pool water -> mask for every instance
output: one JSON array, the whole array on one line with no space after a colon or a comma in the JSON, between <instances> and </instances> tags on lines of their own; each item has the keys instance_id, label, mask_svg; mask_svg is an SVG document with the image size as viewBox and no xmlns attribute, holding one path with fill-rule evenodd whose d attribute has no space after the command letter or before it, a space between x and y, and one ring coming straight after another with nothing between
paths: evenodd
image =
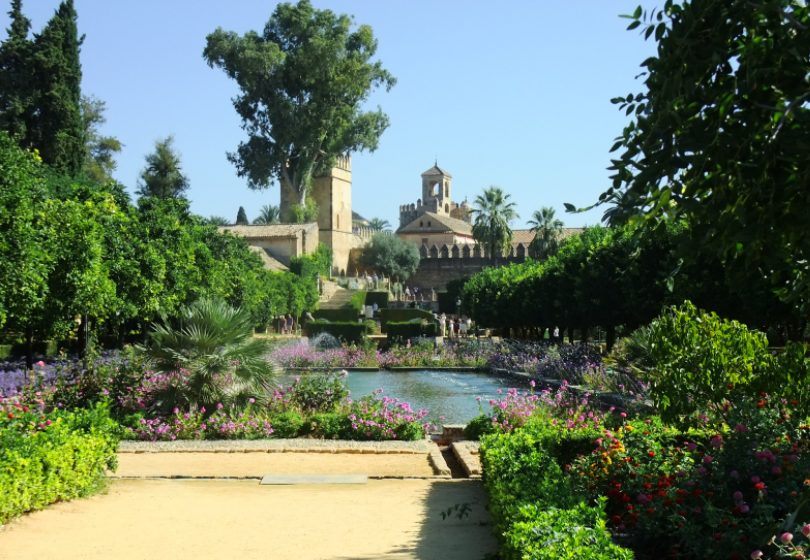
<instances>
[{"instance_id":1,"label":"pool water","mask_svg":"<svg viewBox=\"0 0 810 560\"><path fill-rule=\"evenodd\" d=\"M353 398L358 398L371 393L377 389L382 388L385 395L409 402L414 410L425 408L429 410L428 419L437 424L464 424L482 412L489 412L489 400L501 398L497 390L504 392L510 387L521 387L520 382L515 378L480 372L455 372L426 370L393 372L383 370L369 372L353 371L348 374L347 384ZM479 407L478 396L481 398Z\"/></svg>"}]
</instances>

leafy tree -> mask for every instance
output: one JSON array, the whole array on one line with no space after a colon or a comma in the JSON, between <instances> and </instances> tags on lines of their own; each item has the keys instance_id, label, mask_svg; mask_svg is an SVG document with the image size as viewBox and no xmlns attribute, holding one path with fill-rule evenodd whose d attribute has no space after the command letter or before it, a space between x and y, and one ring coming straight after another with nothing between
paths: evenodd
<instances>
[{"instance_id":1,"label":"leafy tree","mask_svg":"<svg viewBox=\"0 0 810 560\"><path fill-rule=\"evenodd\" d=\"M561 220L555 218L555 212L553 208L549 207L544 207L539 210L534 212L532 219L528 222L534 235L529 247L529 252L532 257L538 259L546 258L556 252L559 242L560 235L562 231L563 223Z\"/></svg>"},{"instance_id":2,"label":"leafy tree","mask_svg":"<svg viewBox=\"0 0 810 560\"><path fill-rule=\"evenodd\" d=\"M294 205L304 207L313 174L330 169L337 157L353 151L376 149L380 135L388 127L388 118L380 109L364 113L360 107L373 90L380 86L390 89L396 81L379 61L372 61L378 47L371 28L365 24L352 30L352 19L348 16L314 8L308 0L301 0L296 5L285 3L278 5L261 33L249 32L242 36L219 28L208 36L203 55L209 65L221 67L230 78L235 79L242 93L233 102L248 138L227 158L236 165L240 177L246 177L250 188L259 189L268 188L272 178L278 180L282 191L282 219L292 221Z\"/></svg>"},{"instance_id":3,"label":"leafy tree","mask_svg":"<svg viewBox=\"0 0 810 560\"><path fill-rule=\"evenodd\" d=\"M490 258L494 260L497 256L501 256L507 253L511 247L512 233L508 223L512 220L518 218L514 203L509 201L510 195L504 193L500 187L491 186L484 190L483 194L476 197L471 213L474 218L472 231L474 239L485 247Z\"/></svg>"},{"instance_id":4,"label":"leafy tree","mask_svg":"<svg viewBox=\"0 0 810 560\"><path fill-rule=\"evenodd\" d=\"M31 23L22 13L22 0L12 0L11 8L8 14L11 22L7 32L7 39L0 46L0 129L8 132L11 137L16 139L24 146L31 146L28 134L34 95L34 85L31 79L33 44L29 37Z\"/></svg>"},{"instance_id":5,"label":"leafy tree","mask_svg":"<svg viewBox=\"0 0 810 560\"><path fill-rule=\"evenodd\" d=\"M105 101L92 97L82 97L81 104L81 109L84 126L86 149L85 153L84 170L88 177L94 181L101 182L112 180L112 174L116 168L115 155L121 152L122 144L117 138L110 136L103 136L98 128L106 122L104 114L106 106Z\"/></svg>"},{"instance_id":6,"label":"leafy tree","mask_svg":"<svg viewBox=\"0 0 810 560\"><path fill-rule=\"evenodd\" d=\"M60 172L71 177L79 174L85 162L85 126L82 118L80 85L82 76L79 53L83 37L79 36L77 28L77 14L72 0L63 0L54 15L40 34L35 37L33 47L33 78L37 88L31 125L27 128L30 145L38 149L44 162Z\"/></svg>"},{"instance_id":7,"label":"leafy tree","mask_svg":"<svg viewBox=\"0 0 810 560\"><path fill-rule=\"evenodd\" d=\"M369 221L369 228L375 231L383 231L390 230L391 226L388 221L380 218L374 218Z\"/></svg>"},{"instance_id":8,"label":"leafy tree","mask_svg":"<svg viewBox=\"0 0 810 560\"><path fill-rule=\"evenodd\" d=\"M420 258L418 250L413 244L408 243L393 235L375 234L369 243L363 250L360 261L363 266L380 272L398 281L405 281L416 272L419 265Z\"/></svg>"},{"instance_id":9,"label":"leafy tree","mask_svg":"<svg viewBox=\"0 0 810 560\"><path fill-rule=\"evenodd\" d=\"M237 225L247 225L250 223L246 214L244 207L240 206L237 215L235 223Z\"/></svg>"},{"instance_id":10,"label":"leafy tree","mask_svg":"<svg viewBox=\"0 0 810 560\"><path fill-rule=\"evenodd\" d=\"M279 207L274 205L264 205L261 209L259 216L252 222L255 224L261 224L266 225L280 223L280 214Z\"/></svg>"},{"instance_id":11,"label":"leafy tree","mask_svg":"<svg viewBox=\"0 0 810 560\"><path fill-rule=\"evenodd\" d=\"M154 152L146 156L147 165L141 173L137 194L144 197L149 196L160 198L184 198L184 193L189 187L188 178L183 174L179 156L173 148L173 136L169 136L164 139L156 141Z\"/></svg>"},{"instance_id":12,"label":"leafy tree","mask_svg":"<svg viewBox=\"0 0 810 560\"><path fill-rule=\"evenodd\" d=\"M744 0L717 2L695 0L678 3L668 0L662 10L648 12L639 7L630 17L629 29L642 28L645 38L654 37L658 44L657 54L644 61L645 91L612 100L634 117L612 148L621 152L612 162L613 186L599 198L603 202L621 199L621 207L643 214L646 222L688 220L695 242L690 251L698 249L716 254L728 268L741 274L741 281L748 281L751 273L769 279L776 293L806 312L810 301L810 230L807 226L807 186L810 182L810 91L807 80L810 67L810 6L796 0L765 0L754 7Z\"/></svg>"},{"instance_id":13,"label":"leafy tree","mask_svg":"<svg viewBox=\"0 0 810 560\"><path fill-rule=\"evenodd\" d=\"M169 385L157 399L165 412L177 406L194 411L204 407L211 414L220 403L230 408L246 407L250 398L262 400L270 394L273 369L267 358L267 341L253 337L253 319L250 313L217 300L202 299L181 309L176 321L166 319L153 325L148 345L141 349L160 372L171 373L184 371L188 377L183 382Z\"/></svg>"}]
</instances>

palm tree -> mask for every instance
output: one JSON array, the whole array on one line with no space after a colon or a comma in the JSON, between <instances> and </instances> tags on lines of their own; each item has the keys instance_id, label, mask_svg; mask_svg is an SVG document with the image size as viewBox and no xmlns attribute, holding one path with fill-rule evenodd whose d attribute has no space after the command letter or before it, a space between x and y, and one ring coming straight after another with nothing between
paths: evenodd
<instances>
[{"instance_id":1,"label":"palm tree","mask_svg":"<svg viewBox=\"0 0 810 560\"><path fill-rule=\"evenodd\" d=\"M204 407L212 413L219 403L229 408L244 407L251 398L264 403L272 392L273 367L267 359L267 342L253 337L254 320L247 311L229 306L220 300L202 299L181 309L177 320L173 322L164 318L161 323L153 324L147 345L139 348L156 371L177 378L164 384L157 394L156 407L166 412L178 406L195 412Z\"/></svg>"},{"instance_id":2,"label":"palm tree","mask_svg":"<svg viewBox=\"0 0 810 560\"><path fill-rule=\"evenodd\" d=\"M217 226L225 226L230 225L230 221L223 217L215 215L212 215L205 219L206 223Z\"/></svg>"},{"instance_id":3,"label":"palm tree","mask_svg":"<svg viewBox=\"0 0 810 560\"><path fill-rule=\"evenodd\" d=\"M374 218L369 221L368 226L371 229L375 231L380 231L389 230L391 227L390 223L386 220L378 218Z\"/></svg>"},{"instance_id":4,"label":"palm tree","mask_svg":"<svg viewBox=\"0 0 810 560\"><path fill-rule=\"evenodd\" d=\"M539 210L534 212L531 220L528 221L534 236L529 247L529 253L532 258L540 259L549 257L555 253L558 247L563 224L561 220L555 218L555 210L550 207L544 207Z\"/></svg>"},{"instance_id":5,"label":"palm tree","mask_svg":"<svg viewBox=\"0 0 810 560\"><path fill-rule=\"evenodd\" d=\"M483 194L476 197L471 214L474 218L472 231L474 239L487 249L491 259L502 256L509 251L511 245L512 233L508 223L512 220L518 218L514 203L509 201L510 195L504 193L500 187L491 186L484 190Z\"/></svg>"},{"instance_id":6,"label":"palm tree","mask_svg":"<svg viewBox=\"0 0 810 560\"><path fill-rule=\"evenodd\" d=\"M258 225L265 225L280 223L280 210L278 206L272 205L264 205L261 209L259 216L253 221L253 224Z\"/></svg>"}]
</instances>

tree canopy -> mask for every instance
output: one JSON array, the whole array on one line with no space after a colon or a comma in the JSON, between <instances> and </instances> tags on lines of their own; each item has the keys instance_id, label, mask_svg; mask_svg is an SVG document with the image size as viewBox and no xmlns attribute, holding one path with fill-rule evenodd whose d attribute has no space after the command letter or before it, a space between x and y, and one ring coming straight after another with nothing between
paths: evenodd
<instances>
[{"instance_id":1,"label":"tree canopy","mask_svg":"<svg viewBox=\"0 0 810 560\"><path fill-rule=\"evenodd\" d=\"M189 187L188 178L183 174L179 156L173 146L174 139L171 135L164 139L156 141L154 152L146 156L146 166L141 173L137 193L141 196L151 196L161 198L181 198Z\"/></svg>"},{"instance_id":2,"label":"tree canopy","mask_svg":"<svg viewBox=\"0 0 810 560\"><path fill-rule=\"evenodd\" d=\"M414 274L419 266L420 258L418 250L413 244L404 241L394 235L379 233L373 236L370 242L363 250L360 261L363 266L381 273L399 281L404 281Z\"/></svg>"},{"instance_id":3,"label":"tree canopy","mask_svg":"<svg viewBox=\"0 0 810 560\"><path fill-rule=\"evenodd\" d=\"M529 253L532 258L539 259L547 258L556 252L558 246L563 225L562 221L556 218L554 209L550 207L544 207L533 213L532 219L528 222L534 235L529 247Z\"/></svg>"},{"instance_id":4,"label":"tree canopy","mask_svg":"<svg viewBox=\"0 0 810 560\"><path fill-rule=\"evenodd\" d=\"M635 9L628 29L641 29L646 40L652 37L658 44L657 54L643 61L644 91L612 100L632 118L612 148L620 152L612 162L612 187L600 196L600 202L619 201L619 208L612 210L611 222L642 220L650 224L685 219L693 230L694 247L717 254L728 267L747 273L751 271L768 279L776 293L806 311L810 302L810 230L806 221L810 198L810 7L798 0L764 0L753 6L745 0L688 0L679 3L667 0L662 10Z\"/></svg>"},{"instance_id":5,"label":"tree canopy","mask_svg":"<svg viewBox=\"0 0 810 560\"><path fill-rule=\"evenodd\" d=\"M203 55L209 66L222 68L228 76L236 81L241 91L233 103L248 137L228 158L237 168L239 176L247 178L249 188L266 189L273 179L279 181L282 191L282 218L290 221L293 209L285 206L285 200L293 200L300 206L304 206L313 175L331 168L337 157L356 151L376 149L380 136L388 125L388 119L381 109L363 112L362 106L371 92L380 86L390 89L396 81L379 61L372 61L378 47L371 28L365 24L353 29L351 17L313 8L309 0L302 0L296 4L283 3L278 5L261 33L251 31L242 35L219 28L208 36Z\"/></svg>"},{"instance_id":6,"label":"tree canopy","mask_svg":"<svg viewBox=\"0 0 810 560\"><path fill-rule=\"evenodd\" d=\"M474 217L472 231L474 239L485 248L490 258L494 259L507 253L511 247L512 233L509 222L518 217L515 207L515 203L509 201L510 195L505 193L500 187L490 186L482 194L477 196L470 214Z\"/></svg>"}]
</instances>

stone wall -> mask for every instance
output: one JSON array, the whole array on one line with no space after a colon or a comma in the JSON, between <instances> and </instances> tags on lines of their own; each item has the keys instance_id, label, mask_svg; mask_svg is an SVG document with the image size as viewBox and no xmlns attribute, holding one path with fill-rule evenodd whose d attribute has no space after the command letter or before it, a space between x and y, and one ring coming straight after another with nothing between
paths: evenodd
<instances>
[{"instance_id":1,"label":"stone wall","mask_svg":"<svg viewBox=\"0 0 810 560\"><path fill-rule=\"evenodd\" d=\"M422 258L416 273L412 278L408 280L407 285L414 286L426 291L432 288L438 292L444 290L448 282L473 275L486 267L497 266L517 262L522 262L526 259L522 257L509 257L499 258L495 263L487 257L475 257L471 256L466 258Z\"/></svg>"}]
</instances>

